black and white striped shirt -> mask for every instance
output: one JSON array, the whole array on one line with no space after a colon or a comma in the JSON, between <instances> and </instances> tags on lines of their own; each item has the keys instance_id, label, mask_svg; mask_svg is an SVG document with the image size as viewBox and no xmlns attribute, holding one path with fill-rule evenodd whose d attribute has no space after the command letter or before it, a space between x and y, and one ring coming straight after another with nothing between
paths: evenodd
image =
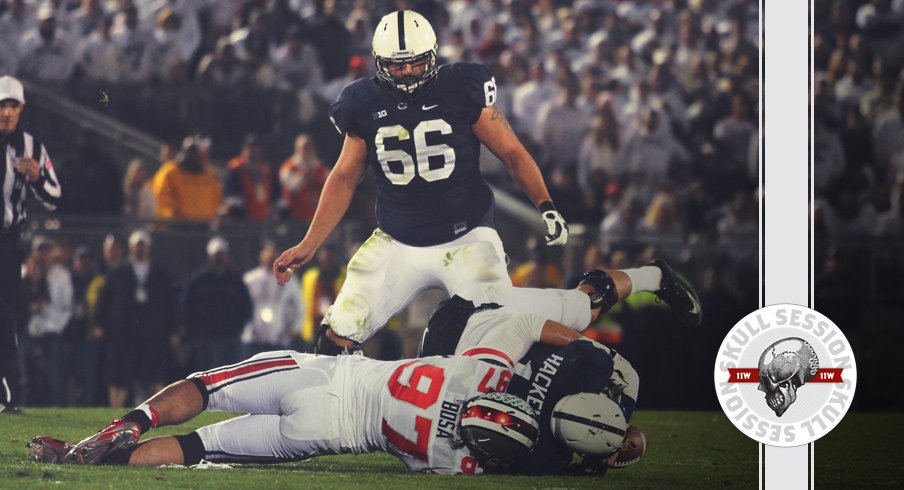
<instances>
[{"instance_id":1,"label":"black and white striped shirt","mask_svg":"<svg viewBox=\"0 0 904 490\"><path fill-rule=\"evenodd\" d=\"M49 210L56 209L61 195L61 188L48 153L42 144L29 133L18 129L10 134L0 134L0 148L3 152L4 164L0 169L0 183L2 183L3 215L1 230L6 230L19 226L26 217L27 194L32 194ZM25 156L29 156L38 162L40 169L39 179L32 183L28 182L25 175L14 170L15 165Z\"/></svg>"}]
</instances>

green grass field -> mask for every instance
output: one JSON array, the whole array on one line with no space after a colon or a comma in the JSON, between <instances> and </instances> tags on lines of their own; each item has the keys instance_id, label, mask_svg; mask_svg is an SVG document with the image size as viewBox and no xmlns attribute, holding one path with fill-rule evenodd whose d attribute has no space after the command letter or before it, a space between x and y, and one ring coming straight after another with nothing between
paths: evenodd
<instances>
[{"instance_id":1,"label":"green grass field","mask_svg":"<svg viewBox=\"0 0 904 490\"><path fill-rule=\"evenodd\" d=\"M597 488L601 487L643 489L757 488L757 444L736 430L720 412L639 411L632 422L645 430L649 438L648 449L642 461L627 469L611 471L603 477L439 476L406 473L401 462L386 454L324 457L305 462L276 465L246 465L223 469L88 467L38 464L28 459L25 443L34 435L45 434L72 440L86 436L121 413L107 409L27 409L19 416L0 414L0 489L50 488L252 488L256 490L275 488L470 488L477 486L492 488ZM837 429L816 443L816 488L904 488L902 460L895 443L903 438L904 413L873 414L849 413ZM220 414L203 414L192 422L178 427L155 430L151 435L176 434L228 417Z\"/></svg>"}]
</instances>

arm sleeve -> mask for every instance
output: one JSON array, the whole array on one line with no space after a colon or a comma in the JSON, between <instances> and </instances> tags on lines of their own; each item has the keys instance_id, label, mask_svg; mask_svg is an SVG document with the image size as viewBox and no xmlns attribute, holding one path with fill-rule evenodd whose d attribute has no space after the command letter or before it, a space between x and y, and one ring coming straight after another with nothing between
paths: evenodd
<instances>
[{"instance_id":1,"label":"arm sleeve","mask_svg":"<svg viewBox=\"0 0 904 490\"><path fill-rule=\"evenodd\" d=\"M467 109L467 115L472 125L479 119L482 109L486 107L492 107L495 103L497 94L495 80L487 67L481 64L471 63L456 63L455 69L462 80L463 96L464 104Z\"/></svg>"},{"instance_id":2,"label":"arm sleeve","mask_svg":"<svg viewBox=\"0 0 904 490\"><path fill-rule=\"evenodd\" d=\"M335 102L329 108L329 116L331 121L339 133L342 134L349 132L356 135L361 135L362 133L355 123L353 103L357 92L357 83L352 83L344 88Z\"/></svg>"},{"instance_id":3,"label":"arm sleeve","mask_svg":"<svg viewBox=\"0 0 904 490\"><path fill-rule=\"evenodd\" d=\"M527 314L509 314L506 308L479 312L471 316L468 322L493 322L494 326L478 345L465 351L460 355L475 357L504 364L509 367L513 367L515 362L523 357L534 343L539 341L545 319L539 315Z\"/></svg>"},{"instance_id":4,"label":"arm sleeve","mask_svg":"<svg viewBox=\"0 0 904 490\"><path fill-rule=\"evenodd\" d=\"M40 169L39 177L36 181L29 184L32 191L36 198L49 210L54 210L59 204L61 196L61 188L52 163L46 150L43 145L36 142L34 159L38 162Z\"/></svg>"}]
</instances>

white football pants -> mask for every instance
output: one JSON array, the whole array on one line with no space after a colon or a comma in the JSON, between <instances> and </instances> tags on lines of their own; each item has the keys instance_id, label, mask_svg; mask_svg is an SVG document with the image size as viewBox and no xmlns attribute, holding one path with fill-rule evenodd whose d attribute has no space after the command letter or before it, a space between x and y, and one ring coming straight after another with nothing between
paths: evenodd
<instances>
[{"instance_id":1,"label":"white football pants","mask_svg":"<svg viewBox=\"0 0 904 490\"><path fill-rule=\"evenodd\" d=\"M506 267L505 254L501 240L495 230L487 227L478 227L452 242L428 247L414 247L399 242L378 228L362 245L348 264L346 280L335 302L330 308L324 320L337 335L359 342L364 342L385 325L389 318L403 309L424 289L441 286L450 295L458 295L477 304L492 302L512 307L523 313L532 313L567 325L579 331L587 327L590 320L589 297L583 292L572 290L513 288Z\"/></svg>"}]
</instances>

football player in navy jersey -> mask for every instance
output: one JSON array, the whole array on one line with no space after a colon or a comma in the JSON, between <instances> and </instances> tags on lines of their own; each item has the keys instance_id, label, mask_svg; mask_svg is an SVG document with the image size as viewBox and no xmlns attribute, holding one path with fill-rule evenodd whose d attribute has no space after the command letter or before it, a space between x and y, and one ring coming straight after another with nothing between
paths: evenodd
<instances>
[{"instance_id":1,"label":"football player in navy jersey","mask_svg":"<svg viewBox=\"0 0 904 490\"><path fill-rule=\"evenodd\" d=\"M515 296L541 315L577 329L586 328L590 317L571 313L586 310L588 295L572 290L549 295L546 291L512 287L506 268L504 249L494 226L494 196L479 172L479 146L484 143L505 165L512 177L539 210L547 228L547 245L564 245L568 238L568 226L553 204L537 164L518 139L503 114L494 107L497 85L485 66L469 63L437 64L436 37L431 26L422 15L406 10L385 15L376 28L373 43L377 72L374 77L360 79L346 86L328 112L337 130L345 135L342 151L327 180L309 230L301 242L284 252L274 263L274 276L284 285L293 271L309 262L344 215L366 167L370 167L377 181L376 213L379 226L348 263L346 282L324 319L315 343L315 352L331 354L354 351L425 288L438 287L480 303L495 302L506 304ZM632 270L633 291L657 291L667 274L655 265ZM694 297L681 296L678 301L699 323L699 304Z\"/></svg>"},{"instance_id":2,"label":"football player in navy jersey","mask_svg":"<svg viewBox=\"0 0 904 490\"><path fill-rule=\"evenodd\" d=\"M630 422L636 407L639 389L639 376L629 362L615 350L586 338L572 329L534 314L525 313L525 305L475 304L456 295L440 304L431 316L419 350L419 356L449 355L475 357L490 363L515 366L515 374L505 391L526 401L537 414L540 421L551 421L554 407L565 398L580 393L603 394L617 404L625 421ZM558 439L553 424L541 422L539 439L528 457L493 471L523 474L558 474L567 473L589 475L605 473L610 461L614 462L618 455L586 456L578 463L572 464L575 449ZM522 355L516 364L505 353ZM601 430L597 428L588 432L595 438Z\"/></svg>"}]
</instances>

